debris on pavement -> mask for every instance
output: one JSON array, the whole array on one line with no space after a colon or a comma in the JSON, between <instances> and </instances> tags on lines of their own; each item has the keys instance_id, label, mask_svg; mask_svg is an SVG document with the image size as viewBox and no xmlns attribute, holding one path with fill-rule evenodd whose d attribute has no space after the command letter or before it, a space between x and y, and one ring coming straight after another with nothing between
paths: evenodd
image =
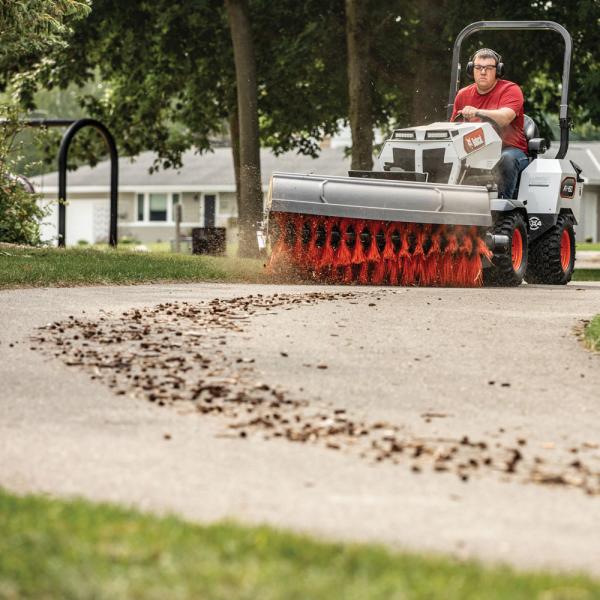
<instances>
[{"instance_id":1,"label":"debris on pavement","mask_svg":"<svg viewBox=\"0 0 600 600\"><path fill-rule=\"evenodd\" d=\"M151 307L130 309L119 314L102 313L97 319L71 317L45 325L31 339L39 350L50 353L70 367L83 368L94 379L103 382L119 396L142 399L160 406L182 406L204 415L216 416L224 420L235 438L251 439L253 435L299 443L317 444L336 451L345 451L376 463L386 462L405 465L416 474L429 470L435 473L453 473L465 482L485 474L495 474L535 484L576 487L591 495L600 495L600 472L595 442L587 442L564 453L551 452L552 460L534 455L522 437L508 443L475 440L468 436L444 437L425 437L409 433L404 425L385 422L372 422L352 416L344 408L293 396L286 390L258 377L252 356L236 356L226 351L228 336L242 333L251 318L275 313L274 308L292 309L332 301L357 303L359 294L352 292L311 292L295 294L256 294L228 299L216 298L207 302L167 302ZM453 416L428 410L420 416L428 421ZM327 364L317 363L316 368L324 371L323 376L331 376ZM373 294L362 292L360 297L369 299Z\"/></svg>"}]
</instances>

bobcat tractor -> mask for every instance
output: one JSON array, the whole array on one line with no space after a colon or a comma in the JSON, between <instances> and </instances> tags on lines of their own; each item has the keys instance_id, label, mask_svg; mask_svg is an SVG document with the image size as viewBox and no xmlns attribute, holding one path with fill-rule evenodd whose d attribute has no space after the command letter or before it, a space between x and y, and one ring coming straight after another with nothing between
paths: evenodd
<instances>
[{"instance_id":1,"label":"bobcat tractor","mask_svg":"<svg viewBox=\"0 0 600 600\"><path fill-rule=\"evenodd\" d=\"M571 280L575 259L575 233L583 187L581 169L566 157L569 134L568 97L572 44L570 34L559 24L548 21L484 21L471 24L460 32L454 44L447 121L395 130L384 145L372 171L350 171L347 177L308 174L272 173L267 200L266 215L258 239L271 247L270 267L276 269L284 266L326 282L399 285L516 286L522 283L565 284ZM521 172L516 198L498 198L495 167L501 157L502 143L498 124L486 117L477 122L450 121L461 75L460 52L463 39L480 30L532 30L552 30L562 36L565 47L559 115L560 145L555 158L544 158L547 146L534 121L525 115L524 133L528 143L529 165Z\"/></svg>"}]
</instances>

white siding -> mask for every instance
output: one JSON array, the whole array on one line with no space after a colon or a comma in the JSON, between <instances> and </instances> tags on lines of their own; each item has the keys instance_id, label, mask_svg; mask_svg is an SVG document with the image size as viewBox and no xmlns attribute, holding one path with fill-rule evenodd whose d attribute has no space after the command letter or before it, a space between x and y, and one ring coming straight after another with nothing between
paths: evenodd
<instances>
[{"instance_id":1,"label":"white siding","mask_svg":"<svg viewBox=\"0 0 600 600\"><path fill-rule=\"evenodd\" d=\"M599 217L598 208L599 198L598 189L595 185L594 187L585 187L581 203L580 223L577 227L577 240L580 242L590 239L594 242L598 242L598 221Z\"/></svg>"}]
</instances>

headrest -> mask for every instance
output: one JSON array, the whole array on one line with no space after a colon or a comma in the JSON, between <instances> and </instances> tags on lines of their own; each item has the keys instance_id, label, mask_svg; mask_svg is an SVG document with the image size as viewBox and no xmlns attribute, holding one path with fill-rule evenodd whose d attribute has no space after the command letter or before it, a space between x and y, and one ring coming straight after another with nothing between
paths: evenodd
<instances>
[{"instance_id":1,"label":"headrest","mask_svg":"<svg viewBox=\"0 0 600 600\"><path fill-rule=\"evenodd\" d=\"M539 130L537 125L533 119L527 115L524 115L524 126L523 128L525 137L528 141L534 138L539 138Z\"/></svg>"}]
</instances>

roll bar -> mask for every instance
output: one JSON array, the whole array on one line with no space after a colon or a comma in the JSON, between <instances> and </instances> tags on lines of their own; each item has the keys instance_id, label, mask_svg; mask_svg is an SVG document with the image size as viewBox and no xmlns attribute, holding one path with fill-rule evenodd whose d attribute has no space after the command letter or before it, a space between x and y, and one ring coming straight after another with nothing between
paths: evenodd
<instances>
[{"instance_id":1,"label":"roll bar","mask_svg":"<svg viewBox=\"0 0 600 600\"><path fill-rule=\"evenodd\" d=\"M561 25L552 21L480 21L471 24L464 28L458 35L454 43L449 98L447 108L447 118L450 119L453 111L455 97L458 91L461 70L460 57L460 51L462 43L465 39L477 31L488 30L551 30L560 34L563 38L565 45L563 65L561 100L559 114L560 136L560 146L556 158L563 159L568 149L569 139L569 131L568 100L572 46L572 40L568 31Z\"/></svg>"}]
</instances>

